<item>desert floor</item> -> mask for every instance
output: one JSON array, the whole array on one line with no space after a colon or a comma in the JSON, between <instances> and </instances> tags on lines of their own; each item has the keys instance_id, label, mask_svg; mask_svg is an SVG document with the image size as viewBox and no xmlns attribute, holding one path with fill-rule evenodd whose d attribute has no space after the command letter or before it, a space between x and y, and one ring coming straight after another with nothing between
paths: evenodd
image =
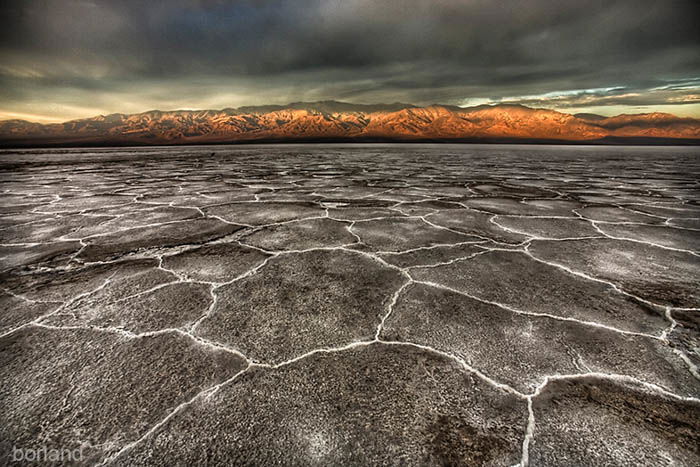
<instances>
[{"instance_id":1,"label":"desert floor","mask_svg":"<svg viewBox=\"0 0 700 467\"><path fill-rule=\"evenodd\" d=\"M0 464L30 449L78 449L83 464L148 465L245 464L249 465L454 464L477 465L700 465L700 257L700 153L697 148L652 148L432 145L280 145L125 149L8 151L0 152L0 288Z\"/></svg>"}]
</instances>

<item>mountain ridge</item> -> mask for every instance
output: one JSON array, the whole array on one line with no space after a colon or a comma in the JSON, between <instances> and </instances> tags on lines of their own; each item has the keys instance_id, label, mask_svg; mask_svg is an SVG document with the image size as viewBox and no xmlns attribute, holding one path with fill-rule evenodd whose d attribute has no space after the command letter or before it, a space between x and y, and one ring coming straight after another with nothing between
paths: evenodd
<instances>
[{"instance_id":1,"label":"mountain ridge","mask_svg":"<svg viewBox=\"0 0 700 467\"><path fill-rule=\"evenodd\" d=\"M700 119L676 116L666 113L626 114L609 117L592 114L570 114L548 109L536 109L517 104L483 105L465 108L436 104L422 107L398 102L389 104L356 104L334 101L314 102L296 102L285 105L247 106L236 108L167 111L155 110L132 114L117 113L67 121L62 123L43 124L16 119L0 121L0 145L8 147L38 145L140 145L307 141L452 141L577 142L622 142L626 139L653 142L675 141L700 145Z\"/></svg>"}]
</instances>

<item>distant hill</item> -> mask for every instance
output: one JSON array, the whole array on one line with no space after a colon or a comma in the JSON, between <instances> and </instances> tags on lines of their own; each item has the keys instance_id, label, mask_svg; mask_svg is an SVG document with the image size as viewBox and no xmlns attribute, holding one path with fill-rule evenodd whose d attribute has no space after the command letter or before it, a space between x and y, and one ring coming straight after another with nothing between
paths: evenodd
<instances>
[{"instance_id":1,"label":"distant hill","mask_svg":"<svg viewBox=\"0 0 700 467\"><path fill-rule=\"evenodd\" d=\"M70 121L58 124L41 124L19 120L0 121L0 146L139 145L316 141L476 141L513 142L592 142L606 144L640 143L645 144L700 144L700 120L663 113L636 114L608 117L592 114L568 114L546 109L534 109L519 105L485 105L468 108L439 105L420 107L404 103L363 105L332 101L300 102L282 106L275 105L194 111L189 110L163 111L156 110L135 114L114 114Z\"/></svg>"}]
</instances>

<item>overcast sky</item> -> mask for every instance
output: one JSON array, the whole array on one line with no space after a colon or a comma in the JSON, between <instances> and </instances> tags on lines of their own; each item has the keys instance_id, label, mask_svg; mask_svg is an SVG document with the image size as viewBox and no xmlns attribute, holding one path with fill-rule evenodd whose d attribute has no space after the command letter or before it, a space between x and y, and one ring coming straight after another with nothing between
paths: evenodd
<instances>
[{"instance_id":1,"label":"overcast sky","mask_svg":"<svg viewBox=\"0 0 700 467\"><path fill-rule=\"evenodd\" d=\"M485 103L512 102L570 112L592 112L607 114L663 111L700 118L700 1L690 0L234 0L2 0L0 8L0 117L44 121L58 121L117 112L128 113L150 110L219 108L332 99L358 103L406 102L420 105L438 103L467 106Z\"/></svg>"}]
</instances>

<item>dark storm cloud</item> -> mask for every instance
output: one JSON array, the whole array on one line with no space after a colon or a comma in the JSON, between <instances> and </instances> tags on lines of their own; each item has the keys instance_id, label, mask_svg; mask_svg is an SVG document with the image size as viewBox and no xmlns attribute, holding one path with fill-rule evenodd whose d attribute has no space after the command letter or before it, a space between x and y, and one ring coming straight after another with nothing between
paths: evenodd
<instances>
[{"instance_id":1,"label":"dark storm cloud","mask_svg":"<svg viewBox=\"0 0 700 467\"><path fill-rule=\"evenodd\" d=\"M696 19L700 10L694 1L670 0L275 0L266 1L178 0L145 2L125 0L5 0L0 7L0 97L3 108L37 114L42 100L49 98L57 108L94 109L133 111L154 106L162 108L224 106L331 98L370 102L402 100L420 104L439 102L458 104L477 98L497 101L527 95L530 103L537 96L553 92L623 88L633 93L655 95L646 103L641 96L634 105L672 104L687 95L698 94L698 83L680 90L645 91L700 77L700 31ZM589 101L605 105L621 101Z\"/></svg>"}]
</instances>

